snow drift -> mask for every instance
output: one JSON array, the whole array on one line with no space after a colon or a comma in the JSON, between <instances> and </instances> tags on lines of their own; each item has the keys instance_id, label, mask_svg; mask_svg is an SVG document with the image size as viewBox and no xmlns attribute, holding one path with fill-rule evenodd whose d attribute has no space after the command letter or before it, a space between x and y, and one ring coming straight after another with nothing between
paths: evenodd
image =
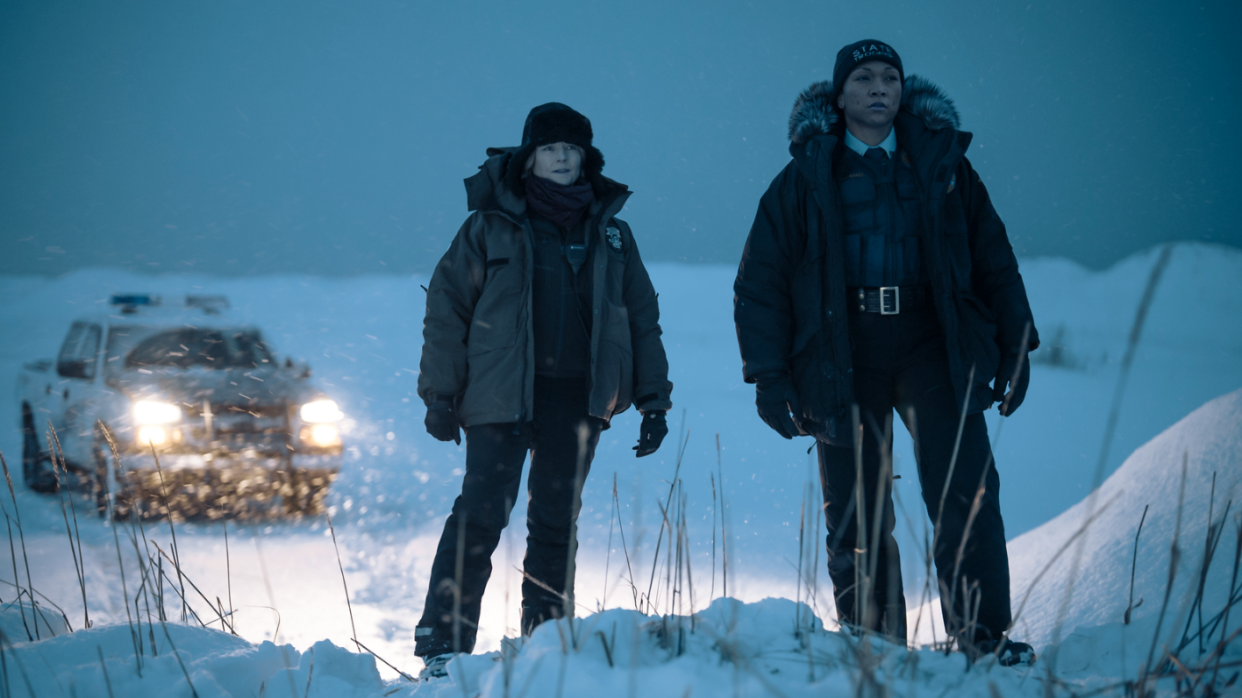
<instances>
[{"instance_id":1,"label":"snow drift","mask_svg":"<svg viewBox=\"0 0 1242 698\"><path fill-rule=\"evenodd\" d=\"M1016 619L1016 634L1040 648L1053 640L1059 626L1063 631L1121 622L1129 603L1131 570L1134 578L1135 620L1158 615L1169 577L1170 547L1176 538L1181 553L1165 629L1180 634L1187 610L1198 585L1209 525L1226 524L1217 558L1205 579L1204 612L1220 610L1228 597L1237 514L1242 503L1242 390L1237 390L1205 404L1134 452L1094 494L1038 528L1014 539L1008 544L1015 614L1024 604L1022 615ZM1073 544L1058 557L1057 552L1082 528L1093 506L1097 516L1084 533L1080 558ZM1148 510L1135 556L1135 537L1146 506ZM1066 592L1072 581L1072 595L1066 604Z\"/></svg>"}]
</instances>

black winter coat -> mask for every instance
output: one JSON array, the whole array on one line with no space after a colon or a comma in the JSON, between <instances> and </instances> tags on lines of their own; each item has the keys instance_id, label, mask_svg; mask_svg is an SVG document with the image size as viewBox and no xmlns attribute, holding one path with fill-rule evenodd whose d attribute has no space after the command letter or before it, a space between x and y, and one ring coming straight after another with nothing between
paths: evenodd
<instances>
[{"instance_id":1,"label":"black winter coat","mask_svg":"<svg viewBox=\"0 0 1242 698\"><path fill-rule=\"evenodd\" d=\"M427 294L418 394L429 404L437 400L455 399L462 426L528 421L534 410L535 357L532 298L534 237L526 212L526 200L511 191L506 175L516 149L488 149L489 158L466 183L469 215L434 271ZM673 406L657 298L628 225L617 217L630 193L625 186L599 175L594 182L596 200L588 211L589 263L592 267L589 393L588 412L606 422L633 404L643 411L666 411Z\"/></svg>"},{"instance_id":2,"label":"black winter coat","mask_svg":"<svg viewBox=\"0 0 1242 698\"><path fill-rule=\"evenodd\" d=\"M798 97L790 119L791 161L764 193L746 245L735 283L734 315L746 382L768 372L786 372L792 377L802 404L804 425L814 429L821 440L852 446L850 406L855 402L844 274L843 224L840 198L833 172L838 171L844 128L831 101L831 82L813 84ZM958 130L959 117L951 101L932 83L913 75L906 77L901 109L895 123L899 149L909 158L920 183L920 244L933 293L935 310L944 331L950 371L960 405L969 396L971 413L987 409L993 403L990 383L996 375L1002 351L1018 352L1026 326L1030 323L1029 350L1039 344L1021 275L1004 227L993 207L983 183L964 156L972 134Z\"/></svg>"}]
</instances>

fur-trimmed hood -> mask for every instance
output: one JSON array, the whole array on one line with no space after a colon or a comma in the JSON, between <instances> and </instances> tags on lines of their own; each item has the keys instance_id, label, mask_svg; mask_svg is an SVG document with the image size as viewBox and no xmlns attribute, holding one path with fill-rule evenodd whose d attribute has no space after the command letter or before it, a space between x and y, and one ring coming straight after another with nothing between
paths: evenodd
<instances>
[{"instance_id":1,"label":"fur-trimmed hood","mask_svg":"<svg viewBox=\"0 0 1242 698\"><path fill-rule=\"evenodd\" d=\"M832 81L824 80L813 84L801 92L794 104L789 121L789 137L792 143L801 144L816 135L831 132L840 120L840 111L836 108ZM920 119L929 130L940 130L951 127L960 130L960 116L952 100L937 86L930 81L917 75L907 75L904 82L900 111Z\"/></svg>"}]
</instances>

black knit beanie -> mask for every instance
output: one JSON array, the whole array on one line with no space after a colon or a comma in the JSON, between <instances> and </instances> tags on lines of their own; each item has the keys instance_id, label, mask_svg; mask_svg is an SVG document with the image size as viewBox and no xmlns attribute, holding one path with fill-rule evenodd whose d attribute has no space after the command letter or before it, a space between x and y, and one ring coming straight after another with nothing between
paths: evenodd
<instances>
[{"instance_id":1,"label":"black knit beanie","mask_svg":"<svg viewBox=\"0 0 1242 698\"><path fill-rule=\"evenodd\" d=\"M904 85L904 71L901 58L893 48L885 43L872 39L855 42L844 47L838 52L833 71L833 100L835 105L836 96L840 94L844 83L851 73L859 64L874 60L882 61L896 68Z\"/></svg>"},{"instance_id":2,"label":"black knit beanie","mask_svg":"<svg viewBox=\"0 0 1242 698\"><path fill-rule=\"evenodd\" d=\"M510 190L519 195L525 194L522 178L525 173L525 162L537 147L553 143L564 142L579 146L583 151L582 176L594 186L600 177L604 163L602 153L592 146L593 132L589 119L565 104L550 102L531 109L524 124L521 145L512 155L506 174L506 182Z\"/></svg>"}]
</instances>

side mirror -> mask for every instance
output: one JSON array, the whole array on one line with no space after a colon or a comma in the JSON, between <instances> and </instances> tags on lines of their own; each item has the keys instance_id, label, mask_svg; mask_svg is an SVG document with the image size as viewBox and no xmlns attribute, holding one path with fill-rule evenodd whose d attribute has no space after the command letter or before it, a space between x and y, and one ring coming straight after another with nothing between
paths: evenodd
<instances>
[{"instance_id":1,"label":"side mirror","mask_svg":"<svg viewBox=\"0 0 1242 698\"><path fill-rule=\"evenodd\" d=\"M297 379L302 380L308 379L311 375L311 369L308 362L300 359L296 362L290 357L286 357L283 363L284 369L289 371L294 374Z\"/></svg>"},{"instance_id":2,"label":"side mirror","mask_svg":"<svg viewBox=\"0 0 1242 698\"><path fill-rule=\"evenodd\" d=\"M82 359L73 359L58 362L57 367L57 372L61 377L72 378L89 379L93 378L93 362Z\"/></svg>"}]
</instances>

